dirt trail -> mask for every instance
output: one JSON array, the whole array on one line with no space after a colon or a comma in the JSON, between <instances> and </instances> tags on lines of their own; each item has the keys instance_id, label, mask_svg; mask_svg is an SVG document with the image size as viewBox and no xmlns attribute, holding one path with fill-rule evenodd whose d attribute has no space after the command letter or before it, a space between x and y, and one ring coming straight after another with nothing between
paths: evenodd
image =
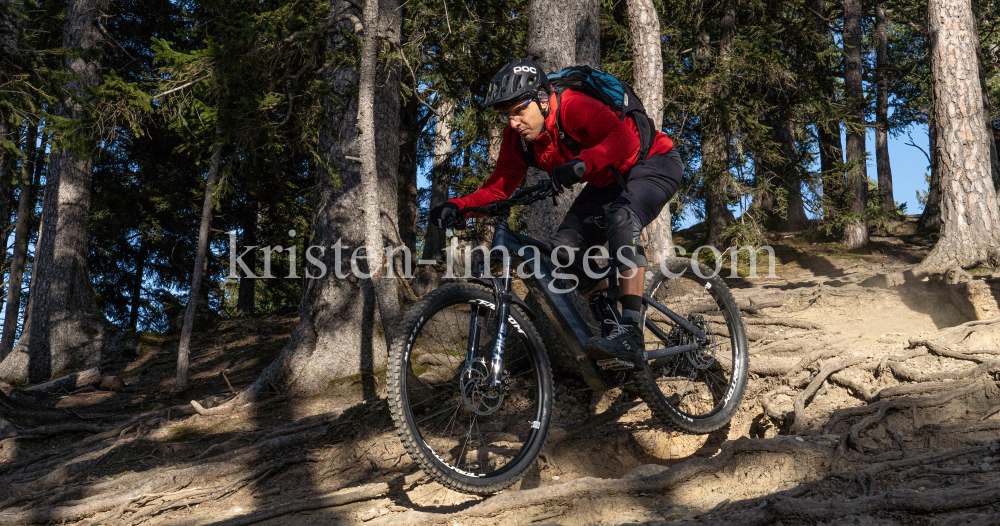
<instances>
[{"instance_id":1,"label":"dirt trail","mask_svg":"<svg viewBox=\"0 0 1000 526\"><path fill-rule=\"evenodd\" d=\"M876 237L872 255L843 253L831 245L813 245L791 238L778 246L778 279L732 279L734 293L746 317L751 344L751 377L743 405L729 427L704 437L665 431L628 388L598 394L570 379L557 380L554 426L540 461L516 487L486 499L455 493L421 477L397 440L383 399L353 378L331 387L330 395L307 400L278 400L255 410L227 416L201 416L170 394L170 357L177 344L169 340L147 341L145 356L122 375L128 386L123 392L94 391L60 398L52 408L90 414L113 432L40 435L4 440L0 455L0 524L302 525L329 524L611 524L1000 524L1000 320L969 323L939 283L905 273L929 248L925 239ZM294 319L228 322L198 345L193 366L196 398L212 403L229 392L220 372L239 390L278 350ZM117 420L97 416L118 411Z\"/></svg>"}]
</instances>

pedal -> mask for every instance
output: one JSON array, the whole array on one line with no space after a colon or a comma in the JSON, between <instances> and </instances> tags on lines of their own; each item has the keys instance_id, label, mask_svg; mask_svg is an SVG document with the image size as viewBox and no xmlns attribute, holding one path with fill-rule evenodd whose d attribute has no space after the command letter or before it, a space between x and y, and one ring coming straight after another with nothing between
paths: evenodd
<instances>
[{"instance_id":1,"label":"pedal","mask_svg":"<svg viewBox=\"0 0 1000 526\"><path fill-rule=\"evenodd\" d=\"M631 362L622 360L617 358L612 358L614 359L598 360L595 363L604 370L629 370L634 368L634 364Z\"/></svg>"}]
</instances>

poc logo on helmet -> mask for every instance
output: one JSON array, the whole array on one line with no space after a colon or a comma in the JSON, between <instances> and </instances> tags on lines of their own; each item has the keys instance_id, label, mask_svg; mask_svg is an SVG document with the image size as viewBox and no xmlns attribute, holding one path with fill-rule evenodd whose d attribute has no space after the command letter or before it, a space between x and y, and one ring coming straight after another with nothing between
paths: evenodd
<instances>
[{"instance_id":1,"label":"poc logo on helmet","mask_svg":"<svg viewBox=\"0 0 1000 526\"><path fill-rule=\"evenodd\" d=\"M512 69L514 73L528 72L533 74L537 74L537 72L536 68L529 66L516 66Z\"/></svg>"}]
</instances>

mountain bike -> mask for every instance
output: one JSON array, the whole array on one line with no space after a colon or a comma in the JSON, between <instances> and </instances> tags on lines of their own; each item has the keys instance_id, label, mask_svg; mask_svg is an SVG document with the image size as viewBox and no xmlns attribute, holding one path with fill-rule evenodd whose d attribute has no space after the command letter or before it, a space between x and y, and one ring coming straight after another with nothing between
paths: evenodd
<instances>
[{"instance_id":1,"label":"mountain bike","mask_svg":"<svg viewBox=\"0 0 1000 526\"><path fill-rule=\"evenodd\" d=\"M619 291L613 258L594 274L607 277L609 288L592 294L581 310L579 295L565 293L569 287L560 269L547 255L553 252L547 244L511 230L509 223L510 210L555 195L549 180L543 181L483 207L462 209L463 214L477 214L494 225L490 257L479 265L478 277L445 284L420 299L407 311L398 340L392 346L387 374L389 405L397 432L410 456L424 471L449 488L465 493L490 494L515 484L535 461L544 443L552 416L553 382L548 355L531 321L538 317L512 289L515 257L522 261L518 271L572 356L589 386L599 391L631 381L655 416L666 425L685 432L706 434L727 424L740 404L746 384L748 344L741 314L725 282L696 260L669 258L647 275L642 313L646 349L636 353L635 363L590 359L583 351L585 341L596 333L606 335L621 316L615 306ZM589 323L583 311L589 309L601 325Z\"/></svg>"}]
</instances>

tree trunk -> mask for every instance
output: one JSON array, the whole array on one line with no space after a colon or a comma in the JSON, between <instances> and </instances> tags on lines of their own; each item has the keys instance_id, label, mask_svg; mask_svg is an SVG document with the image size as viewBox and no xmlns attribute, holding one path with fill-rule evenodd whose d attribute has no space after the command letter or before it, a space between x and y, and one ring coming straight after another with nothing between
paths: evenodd
<instances>
[{"instance_id":1,"label":"tree trunk","mask_svg":"<svg viewBox=\"0 0 1000 526\"><path fill-rule=\"evenodd\" d=\"M711 246L722 246L725 228L735 219L729 207L728 190L733 177L729 171L729 124L727 120L729 109L726 100L728 96L728 60L732 52L735 34L735 10L731 0L726 0L722 10L721 30L718 59L715 63L715 69L720 72L717 82L718 95L714 105L706 111L702 126L702 170L704 174L706 199L705 207L707 234L707 244ZM710 67L712 63L711 59L710 40L707 32L703 31L701 41L702 62Z\"/></svg>"},{"instance_id":2,"label":"tree trunk","mask_svg":"<svg viewBox=\"0 0 1000 526\"><path fill-rule=\"evenodd\" d=\"M0 362L8 355L13 348L18 325L23 276L34 207L33 177L36 172L35 167L38 128L36 123L28 125L27 137L24 150L25 160L19 180L20 193L18 201L18 208L15 225L15 234L11 266L8 281L8 295L2 334L0 338Z\"/></svg>"},{"instance_id":3,"label":"tree trunk","mask_svg":"<svg viewBox=\"0 0 1000 526\"><path fill-rule=\"evenodd\" d=\"M573 65L586 65L596 68L600 66L599 0L531 0L529 7L529 20L527 52L548 74ZM530 236L546 241L550 239L565 216L570 206L582 189L582 185L577 185L559 196L555 206L548 200L539 201L526 210L527 231ZM528 185L549 177L547 173L530 168L524 184Z\"/></svg>"},{"instance_id":4,"label":"tree trunk","mask_svg":"<svg viewBox=\"0 0 1000 526\"><path fill-rule=\"evenodd\" d=\"M938 147L936 123L934 117L934 109L928 111L928 126L929 134L928 154L931 173L926 203L920 219L920 228L928 230L939 230L941 225L940 211L941 201L941 192L940 169L937 161L940 157L937 151Z\"/></svg>"},{"instance_id":5,"label":"tree trunk","mask_svg":"<svg viewBox=\"0 0 1000 526\"><path fill-rule=\"evenodd\" d=\"M441 101L437 110L431 174L431 190L430 207L433 208L446 202L449 196L451 180L452 121L454 117L454 105L449 101ZM422 259L435 260L441 258L446 244L446 230L428 223L424 243Z\"/></svg>"},{"instance_id":6,"label":"tree trunk","mask_svg":"<svg viewBox=\"0 0 1000 526\"><path fill-rule=\"evenodd\" d=\"M144 278L145 265L148 253L148 243L146 231L140 235L140 244L135 266L134 279L132 284L130 310L128 326L130 332L136 333L138 324L140 308L142 301L142 286Z\"/></svg>"},{"instance_id":7,"label":"tree trunk","mask_svg":"<svg viewBox=\"0 0 1000 526\"><path fill-rule=\"evenodd\" d=\"M771 128L771 140L780 146L778 154L773 160L759 162L774 177L769 177L783 190L786 198L786 204L783 216L773 217L772 223L778 231L796 231L805 230L808 226L808 217L806 216L801 188L801 177L797 166L798 151L796 146L794 125L780 116L773 116L764 119L764 123Z\"/></svg>"},{"instance_id":8,"label":"tree trunk","mask_svg":"<svg viewBox=\"0 0 1000 526\"><path fill-rule=\"evenodd\" d=\"M401 242L409 249L412 258L416 257L417 226L419 213L417 199L417 165L418 145L423 125L419 116L420 104L415 97L410 97L402 106L400 113L400 152L397 208L399 215L399 226Z\"/></svg>"},{"instance_id":9,"label":"tree trunk","mask_svg":"<svg viewBox=\"0 0 1000 526\"><path fill-rule=\"evenodd\" d=\"M320 128L320 150L325 162L339 177L339 182L331 181L331 173L319 167L316 174L316 202L309 244L327 247L323 254L313 253L326 267L325 273L311 265L312 278L307 278L299 310L299 322L279 357L266 368L254 383L231 402L207 411L215 413L224 413L276 390L294 395L312 394L327 388L331 380L360 373L365 396L375 396L374 371L387 363L385 333L376 329L376 289L370 279L363 279L352 272L350 260L355 249L366 243L366 214L358 214L358 208L365 200L358 162L347 157L357 157L361 151L358 126L358 98L340 99L335 96L329 100ZM396 203L399 141L376 141L381 238L392 247L399 244ZM373 85L379 86L374 95L374 137L397 137L399 132L399 62L394 58ZM330 64L324 75L334 94L356 93L360 74L354 63ZM381 0L382 36L398 43L401 21L396 0ZM342 56L354 57L360 54L349 36L340 32L332 32L328 46ZM379 291L380 313L391 309L396 280L382 279L379 286L393 292ZM331 20L344 20L361 15L356 7L345 2L331 6ZM359 271L378 267L364 262L358 251ZM337 26L347 31L353 30L353 23Z\"/></svg>"},{"instance_id":10,"label":"tree trunk","mask_svg":"<svg viewBox=\"0 0 1000 526\"><path fill-rule=\"evenodd\" d=\"M0 377L12 381L40 382L66 370L85 369L120 358L126 346L121 340L122 333L107 321L97 305L87 267L89 210L93 163L91 149L94 143L91 138L81 138L73 143L92 146L66 147L50 154L42 222L32 276L31 296L24 330L16 347L0 365ZM86 52L99 49L104 37L96 24L107 4L107 0L69 0L67 7L63 47ZM99 63L90 55L72 53L66 64L77 77L67 88L76 91L75 96L56 104L54 111L59 117L80 120L85 114L82 103L87 97L87 90L100 84Z\"/></svg>"},{"instance_id":11,"label":"tree trunk","mask_svg":"<svg viewBox=\"0 0 1000 526\"><path fill-rule=\"evenodd\" d=\"M500 125L491 125L489 129L488 158L490 167L494 167L498 160L501 146L504 127Z\"/></svg>"},{"instance_id":12,"label":"tree trunk","mask_svg":"<svg viewBox=\"0 0 1000 526\"><path fill-rule=\"evenodd\" d=\"M368 29L363 34L360 70L358 126L360 133L361 181L365 227L366 261L371 283L375 291L377 305L387 348L396 338L396 325L400 318L400 307L396 281L387 279L383 265L383 219L380 205L379 160L379 149L376 145L376 111L382 112L383 119L395 120L398 134L399 110L398 96L392 107L376 106L377 59L378 33L369 29L378 27L381 9L391 8L394 12L398 11L398 0L392 0L391 6L381 6L379 0L364 0L364 27ZM393 216L386 228L398 230L398 218ZM392 152L394 167L398 167L398 142ZM450 133L448 133L448 144L450 152ZM389 239L399 239L397 234Z\"/></svg>"},{"instance_id":13,"label":"tree trunk","mask_svg":"<svg viewBox=\"0 0 1000 526\"><path fill-rule=\"evenodd\" d=\"M240 273L237 303L237 316L251 316L255 314L256 294L256 282L257 278ZM248 190L246 200L246 209L243 213L241 228L241 247L257 246L258 213L257 204L252 198ZM257 261L257 250L253 249L242 258L247 265L256 275Z\"/></svg>"},{"instance_id":14,"label":"tree trunk","mask_svg":"<svg viewBox=\"0 0 1000 526\"><path fill-rule=\"evenodd\" d=\"M630 34L633 45L633 83L636 93L642 101L656 130L661 129L663 120L663 63L661 47L661 35L659 18L652 0L628 0L627 6L628 10ZM671 219L669 203L661 212L643 231L647 258L650 264L655 265L660 262L661 256L670 257L667 251L672 245Z\"/></svg>"},{"instance_id":15,"label":"tree trunk","mask_svg":"<svg viewBox=\"0 0 1000 526\"><path fill-rule=\"evenodd\" d=\"M15 206L14 194L15 186L15 180L14 173L17 166L13 155L6 154L0 149L0 232L4 233L4 250L0 252L0 269L4 266L6 255L6 240ZM10 140L14 143L19 143L20 135L19 131L11 133L0 123L0 139ZM0 307L11 298L10 290L8 286L6 295L0 298ZM4 273L0 270L0 278ZM16 299L14 305L19 304ZM0 286L1 292L4 286ZM0 115L0 119L5 118Z\"/></svg>"},{"instance_id":16,"label":"tree trunk","mask_svg":"<svg viewBox=\"0 0 1000 526\"><path fill-rule=\"evenodd\" d=\"M990 92L986 82L987 78L983 66L984 64L981 44L975 47L981 90L983 101L984 117L987 124L989 144L991 164L991 176L994 186L994 190L1000 194L1000 158L998 155L997 145L992 133L992 126L990 125L992 118L991 103L989 94ZM980 34L979 29L979 21L974 11L973 21L975 34L978 40Z\"/></svg>"},{"instance_id":17,"label":"tree trunk","mask_svg":"<svg viewBox=\"0 0 1000 526\"><path fill-rule=\"evenodd\" d=\"M970 267L984 263L995 265L1000 262L1000 213L992 182L988 133L976 55L978 42L970 0L929 0L928 11L932 78L938 146L937 151L941 182L941 235L937 244L919 268L926 271L940 271L955 266Z\"/></svg>"},{"instance_id":18,"label":"tree trunk","mask_svg":"<svg viewBox=\"0 0 1000 526\"><path fill-rule=\"evenodd\" d=\"M846 147L847 163L853 166L847 176L847 183L851 191L849 211L853 217L845 223L844 244L848 249L855 249L868 244L868 229L863 217L867 205L868 187L864 129L857 129L865 124L862 64L862 30L863 8L862 0L844 0L844 43L845 65L845 85L848 102L853 110L851 121L855 126L848 131Z\"/></svg>"},{"instance_id":19,"label":"tree trunk","mask_svg":"<svg viewBox=\"0 0 1000 526\"><path fill-rule=\"evenodd\" d=\"M821 114L816 123L822 178L823 206L824 221L832 221L836 216L837 203L834 198L841 176L834 173L835 167L843 163L843 150L841 142L841 128L839 122ZM813 74L825 100L823 107L827 109L834 100L835 94L833 79L827 59L821 57L831 46L830 30L826 15L826 0L814 0L811 9L814 26L815 47L813 51L816 56L813 63Z\"/></svg>"},{"instance_id":20,"label":"tree trunk","mask_svg":"<svg viewBox=\"0 0 1000 526\"><path fill-rule=\"evenodd\" d=\"M199 300L200 287L207 260L206 255L208 248L215 194L218 181L218 174L221 157L222 143L218 138L213 150L205 188L196 256L187 303L185 309L179 345L176 376L175 391L183 391L187 386L187 372L189 364L189 357L190 343Z\"/></svg>"},{"instance_id":21,"label":"tree trunk","mask_svg":"<svg viewBox=\"0 0 1000 526\"><path fill-rule=\"evenodd\" d=\"M875 130L878 185L882 195L882 209L887 212L893 212L896 208L893 194L891 169L889 156L887 135L888 127L888 95L889 85L887 71L888 66L887 33L887 26L884 0L880 0L875 6L876 22L876 51L877 79L876 116L877 126Z\"/></svg>"}]
</instances>

